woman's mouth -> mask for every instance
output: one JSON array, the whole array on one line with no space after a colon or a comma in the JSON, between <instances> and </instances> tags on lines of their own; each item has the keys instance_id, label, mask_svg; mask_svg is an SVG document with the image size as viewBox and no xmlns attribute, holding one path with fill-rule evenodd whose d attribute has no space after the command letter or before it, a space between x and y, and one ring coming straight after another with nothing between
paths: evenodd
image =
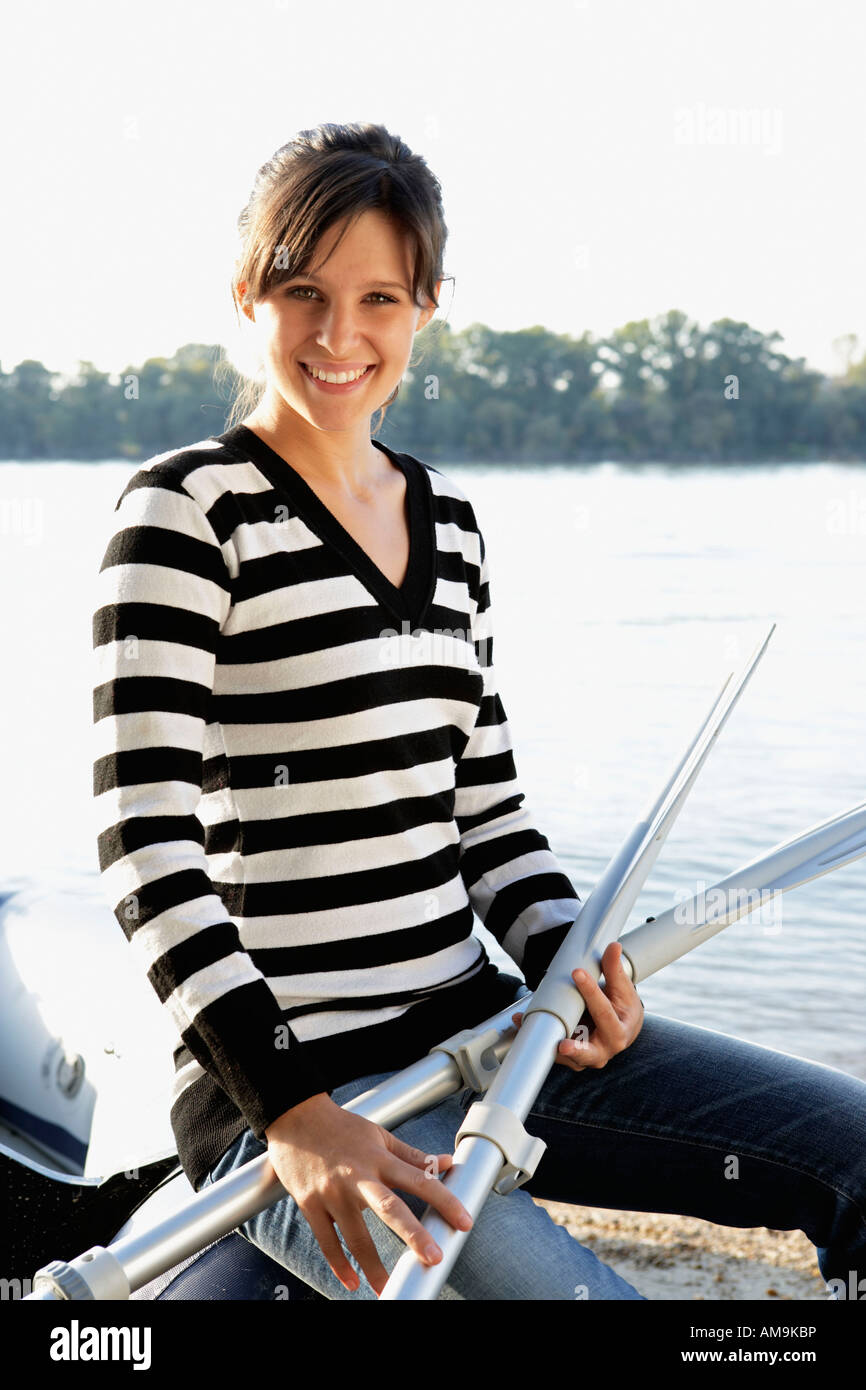
<instances>
[{"instance_id":1,"label":"woman's mouth","mask_svg":"<svg viewBox=\"0 0 866 1390\"><path fill-rule=\"evenodd\" d=\"M375 369L375 364L368 364L357 374L353 371L332 371L319 368L314 369L322 375L315 375L313 370L306 363L300 362L304 375L319 389L328 393L334 393L341 394L350 392L358 387L370 377Z\"/></svg>"}]
</instances>

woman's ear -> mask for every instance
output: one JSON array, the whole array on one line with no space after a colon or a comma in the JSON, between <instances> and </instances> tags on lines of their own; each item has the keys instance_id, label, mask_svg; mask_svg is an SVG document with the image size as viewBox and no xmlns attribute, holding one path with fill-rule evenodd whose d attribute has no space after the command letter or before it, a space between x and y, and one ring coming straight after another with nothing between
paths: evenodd
<instances>
[{"instance_id":1,"label":"woman's ear","mask_svg":"<svg viewBox=\"0 0 866 1390\"><path fill-rule=\"evenodd\" d=\"M425 327L432 317L436 310L436 305L428 301L428 305L421 312L415 331L418 332ZM435 286L435 292L436 300L439 301L441 290L442 280L440 279Z\"/></svg>"},{"instance_id":2,"label":"woman's ear","mask_svg":"<svg viewBox=\"0 0 866 1390\"><path fill-rule=\"evenodd\" d=\"M245 302L245 298L248 286L248 282L244 281L239 281L236 289L235 296L238 306L248 319L254 322L254 306Z\"/></svg>"}]
</instances>

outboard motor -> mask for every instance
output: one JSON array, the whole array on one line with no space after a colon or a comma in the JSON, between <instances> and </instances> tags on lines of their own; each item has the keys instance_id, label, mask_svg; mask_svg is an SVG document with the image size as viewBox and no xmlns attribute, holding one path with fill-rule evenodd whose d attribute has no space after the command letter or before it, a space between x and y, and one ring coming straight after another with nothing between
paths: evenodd
<instances>
[{"instance_id":1,"label":"outboard motor","mask_svg":"<svg viewBox=\"0 0 866 1390\"><path fill-rule=\"evenodd\" d=\"M146 1227L185 1205L194 1192L179 1163L169 1118L175 1037L154 993L136 970L127 945L97 881L72 879L46 886L24 881L0 892L0 1181L5 1209L0 1241L7 1296L26 1297L36 1269ZM137 1300L320 1300L318 1295L238 1233L233 1231L131 1295Z\"/></svg>"}]
</instances>

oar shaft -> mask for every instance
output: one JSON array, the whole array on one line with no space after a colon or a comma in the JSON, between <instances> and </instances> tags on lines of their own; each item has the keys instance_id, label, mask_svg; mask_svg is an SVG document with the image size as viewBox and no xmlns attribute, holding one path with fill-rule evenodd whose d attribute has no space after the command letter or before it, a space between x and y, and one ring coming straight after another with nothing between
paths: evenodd
<instances>
[{"instance_id":1,"label":"oar shaft","mask_svg":"<svg viewBox=\"0 0 866 1390\"><path fill-rule=\"evenodd\" d=\"M525 1013L523 1026L487 1093L487 1102L512 1111L519 1121L523 1121L555 1060L559 1041L571 1035L585 1006L571 976L576 967L592 968L597 976L605 947L618 937L655 859L718 735L763 654L776 625L772 626L732 687L728 681L645 818L640 820L615 854L560 947ZM417 1281L410 1274L411 1265L420 1263L411 1251L403 1257L389 1279L382 1297L388 1301L413 1297L436 1298L453 1264L461 1234L449 1226L438 1240L444 1259ZM484 1146L483 1168L489 1170L497 1153L501 1159L490 1187L506 1161L523 1169L523 1178L532 1168L507 1159L508 1143L520 1146L520 1136L505 1137L497 1110L485 1111L481 1136L476 1128L470 1137L458 1137L455 1159L462 1145L479 1140ZM479 1183L473 1183L472 1203L462 1203L476 1220L487 1197ZM442 1179L449 1188L459 1182L460 1168L456 1165ZM527 1026L535 1017L550 1019L550 1026L531 1029ZM496 1123L501 1144L487 1127ZM425 1214L425 1228L433 1218L433 1212ZM519 1095L522 1112L511 1100Z\"/></svg>"},{"instance_id":2,"label":"oar shaft","mask_svg":"<svg viewBox=\"0 0 866 1390\"><path fill-rule=\"evenodd\" d=\"M709 903L717 891L743 885L784 891L866 855L866 802L802 833L734 872L685 905L682 924L675 919L679 904L622 936L623 968L637 983L689 951L758 905L754 892L744 895L745 906L701 927L688 925L689 918L700 919L700 902ZM118 1282L126 1278L131 1292L281 1198L284 1192L263 1155L194 1196L184 1211L146 1231L114 1243L107 1252L117 1260ZM418 1112L446 1098L463 1084L461 1073L450 1055L437 1050L344 1107L391 1129ZM467 1137L458 1147L454 1169L459 1168L457 1195L471 1208L478 1183L483 1186L495 1164L487 1191L494 1180L502 1157L488 1141ZM470 1032L479 1035L499 1034L490 1050L501 1063L514 1039L512 1013L527 1009L531 996L525 996ZM409 1282L406 1257L395 1268L396 1281L390 1298L402 1287L402 1296L426 1298L426 1267L415 1261ZM532 1106L525 1107L526 1076L521 1070L512 1079L520 1091L502 1092L523 1120ZM558 1021L541 1012L527 1019L517 1038L548 1021L554 1030L550 1042L556 1050ZM34 1301L54 1301L57 1295L44 1288L27 1296ZM462 1236L448 1256L449 1272L466 1237ZM600 972L598 959L588 959L584 968L597 978ZM439 1244L443 1228L431 1221L430 1230ZM72 1265L90 1273L81 1256ZM585 1008L578 994L580 1014ZM94 1289L94 1297L108 1297Z\"/></svg>"},{"instance_id":3,"label":"oar shaft","mask_svg":"<svg viewBox=\"0 0 866 1390\"><path fill-rule=\"evenodd\" d=\"M767 904L777 896L866 855L866 803L862 803L815 826L734 871L716 884L658 914L655 918L621 937L624 962L628 962L635 983L657 972L742 917Z\"/></svg>"},{"instance_id":4,"label":"oar shaft","mask_svg":"<svg viewBox=\"0 0 866 1390\"><path fill-rule=\"evenodd\" d=\"M486 1103L503 1105L522 1122L531 1110L541 1084L538 1079L539 1057L553 1053L566 1035L561 1021L547 1013L529 1013L508 1050L507 1065L501 1066L486 1094ZM408 1248L396 1264L380 1297L380 1301L433 1300L444 1285L471 1232L459 1232L433 1210L428 1209L424 1219L425 1229L442 1251L442 1260L434 1266L423 1265ZM470 1136L457 1145L453 1166L446 1176L447 1184L474 1218L478 1216L502 1169L504 1154L494 1142L483 1136Z\"/></svg>"},{"instance_id":5,"label":"oar shaft","mask_svg":"<svg viewBox=\"0 0 866 1390\"><path fill-rule=\"evenodd\" d=\"M63 1297L124 1298L176 1264L206 1247L286 1195L265 1153L191 1196L185 1207L150 1228L124 1236L105 1249L97 1247L69 1262L53 1262L63 1295L36 1275L33 1293L27 1297L34 1301L55 1301ZM449 1054L436 1050L343 1107L391 1130L418 1112L439 1103L460 1088L464 1081L457 1063ZM505 1055L514 1033L512 1018L516 1004L500 1011L476 1031L499 1034L490 1049L498 1061Z\"/></svg>"},{"instance_id":6,"label":"oar shaft","mask_svg":"<svg viewBox=\"0 0 866 1390\"><path fill-rule=\"evenodd\" d=\"M199 1192L183 1213L142 1234L125 1237L112 1246L112 1252L124 1267L133 1289L142 1287L157 1275L266 1208L286 1195L265 1154ZM441 1102L460 1088L463 1080L456 1062L446 1054L434 1052L343 1107L389 1130L423 1110ZM500 1041L493 1050L503 1057L513 1034L512 1009L503 1010L484 1026L501 1029Z\"/></svg>"}]
</instances>

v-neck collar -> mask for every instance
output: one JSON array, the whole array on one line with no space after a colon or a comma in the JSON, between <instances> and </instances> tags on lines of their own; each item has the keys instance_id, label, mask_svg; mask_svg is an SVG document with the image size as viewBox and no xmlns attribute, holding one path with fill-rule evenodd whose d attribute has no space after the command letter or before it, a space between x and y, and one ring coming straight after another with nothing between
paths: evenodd
<instances>
[{"instance_id":1,"label":"v-neck collar","mask_svg":"<svg viewBox=\"0 0 866 1390\"><path fill-rule=\"evenodd\" d=\"M371 443L388 457L403 473L406 480L410 546L407 572L401 587L395 586L295 469L251 429L241 423L222 434L210 437L251 458L278 492L286 496L320 540L333 546L350 569L376 599L401 621L408 620L412 628L421 627L435 591L438 554L435 538L432 490L426 468L411 456L395 452L377 440L371 439Z\"/></svg>"}]
</instances>

